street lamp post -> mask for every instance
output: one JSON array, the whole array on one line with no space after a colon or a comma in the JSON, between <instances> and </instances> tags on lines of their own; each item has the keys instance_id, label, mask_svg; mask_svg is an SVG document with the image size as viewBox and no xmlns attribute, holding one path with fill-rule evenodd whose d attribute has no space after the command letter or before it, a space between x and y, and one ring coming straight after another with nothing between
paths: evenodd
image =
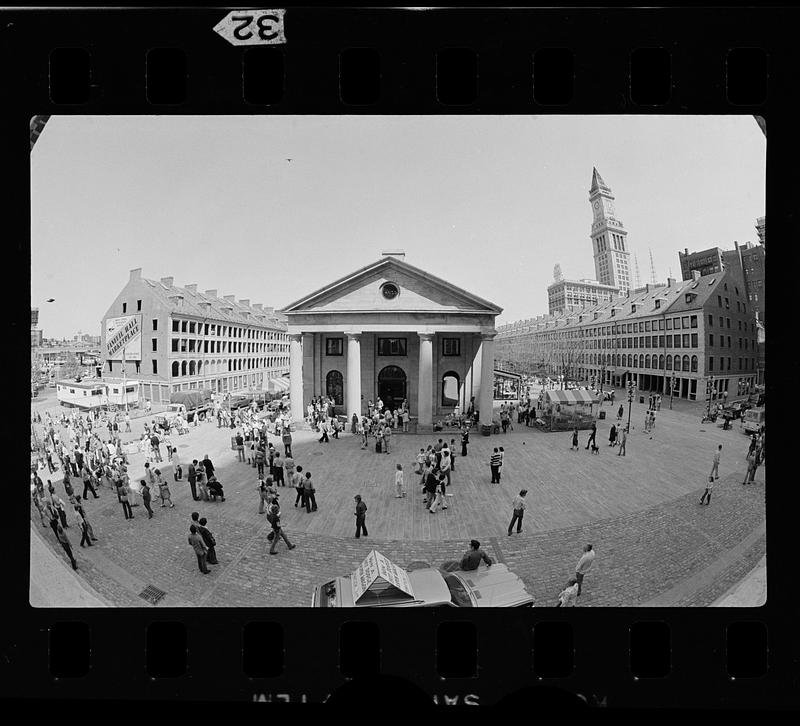
<instances>
[{"instance_id":1,"label":"street lamp post","mask_svg":"<svg viewBox=\"0 0 800 726\"><path fill-rule=\"evenodd\" d=\"M601 367L600 384L599 389L600 403L600 407L602 407L604 398L603 393L603 386L604 376L606 368L606 364L607 363L603 362Z\"/></svg>"},{"instance_id":2,"label":"street lamp post","mask_svg":"<svg viewBox=\"0 0 800 726\"><path fill-rule=\"evenodd\" d=\"M629 377L628 384L628 402L629 406L628 413L628 418L626 428L626 433L630 433L630 427L631 409L634 395L633 382Z\"/></svg>"},{"instance_id":3,"label":"street lamp post","mask_svg":"<svg viewBox=\"0 0 800 726\"><path fill-rule=\"evenodd\" d=\"M673 396L675 391L676 383L674 371L671 376L670 385L670 411L673 407Z\"/></svg>"}]
</instances>

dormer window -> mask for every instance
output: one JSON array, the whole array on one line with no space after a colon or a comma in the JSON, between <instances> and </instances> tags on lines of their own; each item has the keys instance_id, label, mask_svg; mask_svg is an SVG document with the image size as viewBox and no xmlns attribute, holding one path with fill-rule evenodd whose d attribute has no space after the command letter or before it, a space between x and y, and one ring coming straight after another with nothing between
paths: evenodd
<instances>
[{"instance_id":1,"label":"dormer window","mask_svg":"<svg viewBox=\"0 0 800 726\"><path fill-rule=\"evenodd\" d=\"M631 313L635 313L637 308L637 304L633 303L631 305Z\"/></svg>"},{"instance_id":2,"label":"dormer window","mask_svg":"<svg viewBox=\"0 0 800 726\"><path fill-rule=\"evenodd\" d=\"M660 309L661 303L660 299L656 299L655 302L655 309Z\"/></svg>"}]
</instances>

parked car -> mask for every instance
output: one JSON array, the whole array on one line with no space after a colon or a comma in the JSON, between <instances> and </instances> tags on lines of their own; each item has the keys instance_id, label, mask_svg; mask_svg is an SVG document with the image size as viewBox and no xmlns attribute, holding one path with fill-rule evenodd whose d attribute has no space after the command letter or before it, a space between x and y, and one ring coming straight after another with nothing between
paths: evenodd
<instances>
[{"instance_id":1,"label":"parked car","mask_svg":"<svg viewBox=\"0 0 800 726\"><path fill-rule=\"evenodd\" d=\"M482 565L475 571L455 571L451 572L422 563L422 567L406 570L411 592L407 594L395 589L389 590L379 589L374 592L367 589L355 603L351 575L340 576L313 589L311 607L533 607L534 599L526 590L521 579L504 564L497 563L489 567Z\"/></svg>"},{"instance_id":2,"label":"parked car","mask_svg":"<svg viewBox=\"0 0 800 726\"><path fill-rule=\"evenodd\" d=\"M233 394L230 398L230 409L238 409L245 408L249 406L253 399L253 395L243 394Z\"/></svg>"}]
</instances>

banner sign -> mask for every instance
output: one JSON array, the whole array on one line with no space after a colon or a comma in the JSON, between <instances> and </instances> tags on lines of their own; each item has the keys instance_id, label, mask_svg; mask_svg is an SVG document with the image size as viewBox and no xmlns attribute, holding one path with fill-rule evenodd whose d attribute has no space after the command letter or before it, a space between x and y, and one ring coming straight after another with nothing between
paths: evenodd
<instances>
[{"instance_id":1,"label":"banner sign","mask_svg":"<svg viewBox=\"0 0 800 726\"><path fill-rule=\"evenodd\" d=\"M410 596L414 596L413 589L407 572L393 563L387 558L373 549L357 569L352 573L351 580L354 602L358 602L361 596L368 590L384 590L393 587Z\"/></svg>"},{"instance_id":2,"label":"banner sign","mask_svg":"<svg viewBox=\"0 0 800 726\"><path fill-rule=\"evenodd\" d=\"M141 315L130 315L106 320L106 360L122 360L124 350L124 357L126 361L141 361Z\"/></svg>"}]
</instances>

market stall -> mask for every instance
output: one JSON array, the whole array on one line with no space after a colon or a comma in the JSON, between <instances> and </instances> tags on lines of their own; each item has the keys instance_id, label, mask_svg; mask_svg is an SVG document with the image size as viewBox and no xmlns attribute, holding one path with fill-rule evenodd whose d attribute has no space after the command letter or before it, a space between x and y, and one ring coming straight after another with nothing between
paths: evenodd
<instances>
[{"instance_id":1,"label":"market stall","mask_svg":"<svg viewBox=\"0 0 800 726\"><path fill-rule=\"evenodd\" d=\"M549 431L558 431L571 430L576 427L580 430L590 428L595 421L600 402L598 394L588 390L574 389L572 390L543 390L540 395L538 407L541 412L539 422L540 427Z\"/></svg>"}]
</instances>

